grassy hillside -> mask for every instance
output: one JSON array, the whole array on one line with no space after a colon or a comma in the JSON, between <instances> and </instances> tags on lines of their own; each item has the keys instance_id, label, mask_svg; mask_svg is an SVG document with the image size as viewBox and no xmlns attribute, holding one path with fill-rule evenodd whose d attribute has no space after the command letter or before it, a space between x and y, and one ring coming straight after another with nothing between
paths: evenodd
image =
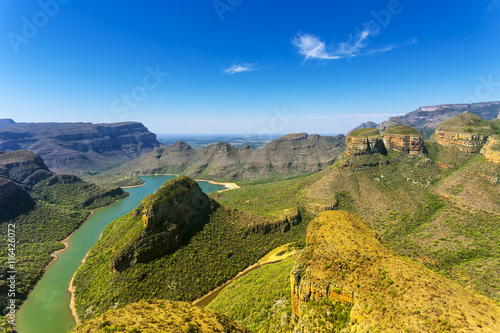
<instances>
[{"instance_id":1,"label":"grassy hillside","mask_svg":"<svg viewBox=\"0 0 500 333\"><path fill-rule=\"evenodd\" d=\"M332 317L347 312L344 325L350 330L358 331L419 332L440 332L444 331L467 332L475 331L494 332L500 330L500 306L485 297L476 294L410 260L399 257L382 245L376 238L376 233L369 229L361 219L349 213L341 211L327 211L315 218L309 225L307 246L297 260L297 265L291 273L293 313L299 317L298 326L316 332L327 332ZM334 304L340 302L341 307L328 305L325 300ZM332 325L331 329L336 331L340 328ZM320 304L318 308L314 310L314 304Z\"/></svg>"},{"instance_id":2,"label":"grassy hillside","mask_svg":"<svg viewBox=\"0 0 500 333\"><path fill-rule=\"evenodd\" d=\"M376 128L364 128L356 130L355 130L349 133L349 136L360 138L375 137L381 136L380 135L379 130Z\"/></svg>"},{"instance_id":3,"label":"grassy hillside","mask_svg":"<svg viewBox=\"0 0 500 333\"><path fill-rule=\"evenodd\" d=\"M497 246L500 242L499 216L500 188L494 180L500 173L500 166L486 161L483 156L466 154L452 150L437 144L431 140L425 143L430 154L423 156L414 156L391 152L386 156L378 155L349 158L352 167L345 167L345 159L313 176L272 183L249 185L237 190L217 194L218 201L245 211L273 215L274 205L287 209L299 204L311 213L317 213L326 208L345 209L363 218L380 236L384 244L397 253L422 262L428 267L443 274L464 286L475 290L495 300L500 300L497 290L500 283L499 251ZM273 196L278 198L276 205L272 200Z\"/></svg>"},{"instance_id":4,"label":"grassy hillside","mask_svg":"<svg viewBox=\"0 0 500 333\"><path fill-rule=\"evenodd\" d=\"M115 332L140 332L144 333L171 332L199 333L203 332L210 333L222 332L233 333L242 333L246 332L225 315L207 310L201 309L182 302L173 302L158 300L148 300L132 304L124 308L116 310L112 310L98 317L76 327L71 333Z\"/></svg>"},{"instance_id":5,"label":"grassy hillside","mask_svg":"<svg viewBox=\"0 0 500 333\"><path fill-rule=\"evenodd\" d=\"M291 292L289 280L290 271L295 265L296 255L285 259L279 263L267 265L251 272L228 285L206 308L224 313L228 315L237 322L244 327L255 333L280 332L290 331L293 327L291 312L292 312L291 301Z\"/></svg>"}]
</instances>

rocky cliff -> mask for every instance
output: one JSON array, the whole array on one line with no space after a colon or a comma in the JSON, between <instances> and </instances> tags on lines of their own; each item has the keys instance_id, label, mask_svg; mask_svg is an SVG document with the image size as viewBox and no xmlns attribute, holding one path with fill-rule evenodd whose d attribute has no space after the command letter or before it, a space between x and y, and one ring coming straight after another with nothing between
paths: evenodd
<instances>
[{"instance_id":1,"label":"rocky cliff","mask_svg":"<svg viewBox=\"0 0 500 333\"><path fill-rule=\"evenodd\" d=\"M287 135L272 141L261 149L255 150L247 146L240 148L234 147L224 142L209 145L202 150L195 150L185 143L181 141L167 148L157 148L152 152L141 156L134 160L107 172L109 174L120 174L124 175L139 174L177 173L199 178L233 180L256 179L276 177L289 177L317 172L334 163L344 149L344 135L333 137L314 134L299 133Z\"/></svg>"},{"instance_id":2,"label":"rocky cliff","mask_svg":"<svg viewBox=\"0 0 500 333\"><path fill-rule=\"evenodd\" d=\"M400 125L394 125L381 132L375 128L369 128L361 129L351 132L346 138L346 153L348 156L352 156L377 153L386 154L388 150L393 150L414 155L421 154L424 150L424 142L420 133L411 127Z\"/></svg>"},{"instance_id":3,"label":"rocky cliff","mask_svg":"<svg viewBox=\"0 0 500 333\"><path fill-rule=\"evenodd\" d=\"M424 149L424 141L421 134L417 131L411 127L402 125L397 125L386 128L381 133L384 143L387 150L393 150L401 152L408 153L413 155L417 155L422 153Z\"/></svg>"},{"instance_id":4,"label":"rocky cliff","mask_svg":"<svg viewBox=\"0 0 500 333\"><path fill-rule=\"evenodd\" d=\"M291 272L290 279L292 294L292 309L296 324L295 332L315 332L344 329L351 332L396 331L413 331L424 332L446 330L462 332L473 331L500 331L500 322L496 319L500 314L500 306L488 299L463 288L440 275L430 271L423 266L397 256L380 243L375 233L359 218L349 213L341 211L325 211L318 216L309 224L307 236L307 246L298 257L296 266Z\"/></svg>"},{"instance_id":5,"label":"rocky cliff","mask_svg":"<svg viewBox=\"0 0 500 333\"><path fill-rule=\"evenodd\" d=\"M23 149L31 150L41 156L52 171L59 173L74 173L102 168L126 162L144 153L149 152L161 144L156 140L156 136L140 123L131 122L104 124L78 123L16 123L11 120L3 120L0 124L0 149L8 151Z\"/></svg>"},{"instance_id":6,"label":"rocky cliff","mask_svg":"<svg viewBox=\"0 0 500 333\"><path fill-rule=\"evenodd\" d=\"M386 152L382 138L379 132L376 128L365 128L352 131L347 135L345 143L346 147L346 154L350 156L353 155L359 155L377 153L382 153Z\"/></svg>"},{"instance_id":7,"label":"rocky cliff","mask_svg":"<svg viewBox=\"0 0 500 333\"><path fill-rule=\"evenodd\" d=\"M436 139L439 144L471 154L479 152L486 141L491 130L488 122L478 116L466 111L466 112L444 122L437 127L436 132Z\"/></svg>"},{"instance_id":8,"label":"rocky cliff","mask_svg":"<svg viewBox=\"0 0 500 333\"><path fill-rule=\"evenodd\" d=\"M486 159L491 162L498 164L500 164L500 136L496 135L489 137L486 143L481 150L480 153L485 156Z\"/></svg>"},{"instance_id":9,"label":"rocky cliff","mask_svg":"<svg viewBox=\"0 0 500 333\"><path fill-rule=\"evenodd\" d=\"M122 271L135 264L148 262L176 250L184 240L185 236L194 231L208 221L210 214L217 205L215 201L211 200L201 189L195 181L187 177L180 177L167 182L153 194L145 198L133 212L132 216L133 222L132 231L135 235L130 235L130 240L117 249L111 261L113 271Z\"/></svg>"}]
</instances>

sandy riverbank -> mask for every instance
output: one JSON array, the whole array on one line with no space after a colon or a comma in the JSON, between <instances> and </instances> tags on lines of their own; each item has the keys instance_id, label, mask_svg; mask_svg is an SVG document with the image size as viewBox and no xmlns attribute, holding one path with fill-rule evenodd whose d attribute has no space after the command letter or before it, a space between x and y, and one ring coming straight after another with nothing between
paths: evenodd
<instances>
[{"instance_id":1,"label":"sandy riverbank","mask_svg":"<svg viewBox=\"0 0 500 333\"><path fill-rule=\"evenodd\" d=\"M222 185L226 187L225 189L216 192L223 192L229 190L240 188L240 186L235 183L225 182L217 182L209 180L201 179L195 179L195 181L201 181L216 185ZM179 175L177 174L141 174L137 176L174 176L179 177ZM143 184L130 186L121 186L122 189L140 187L144 185L144 182Z\"/></svg>"}]
</instances>

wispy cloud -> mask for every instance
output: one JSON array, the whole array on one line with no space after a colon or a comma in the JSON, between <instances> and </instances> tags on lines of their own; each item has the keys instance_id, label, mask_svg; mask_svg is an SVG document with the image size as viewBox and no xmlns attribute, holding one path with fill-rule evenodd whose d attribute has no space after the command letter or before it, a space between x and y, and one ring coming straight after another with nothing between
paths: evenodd
<instances>
[{"instance_id":1,"label":"wispy cloud","mask_svg":"<svg viewBox=\"0 0 500 333\"><path fill-rule=\"evenodd\" d=\"M413 44L417 42L416 37L404 43L395 43L376 48L370 48L369 45L370 37L378 34L379 32L366 29L361 31L354 36L351 34L345 42L338 43L338 45L328 45L317 36L311 34L300 32L292 39L292 43L298 50L300 54L304 56L303 63L309 59L331 60L347 58L378 53L384 53L390 51L399 46Z\"/></svg>"},{"instance_id":2,"label":"wispy cloud","mask_svg":"<svg viewBox=\"0 0 500 333\"><path fill-rule=\"evenodd\" d=\"M257 63L242 63L238 64L233 64L231 67L224 69L223 73L231 75L244 72L250 72L256 70Z\"/></svg>"}]
</instances>

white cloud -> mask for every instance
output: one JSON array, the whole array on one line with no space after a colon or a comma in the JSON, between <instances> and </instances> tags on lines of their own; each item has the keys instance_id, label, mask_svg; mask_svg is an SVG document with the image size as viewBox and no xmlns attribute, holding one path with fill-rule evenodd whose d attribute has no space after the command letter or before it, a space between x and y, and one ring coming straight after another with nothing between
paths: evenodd
<instances>
[{"instance_id":1,"label":"white cloud","mask_svg":"<svg viewBox=\"0 0 500 333\"><path fill-rule=\"evenodd\" d=\"M350 35L347 41L339 43L337 46L332 45L328 45L318 37L310 34L299 32L292 40L292 44L298 48L300 54L304 56L304 62L309 59L331 60L356 57L357 56L388 52L399 46L413 44L417 42L416 37L408 41L409 42L391 44L376 48L368 48L369 44L369 37L374 36L380 33L375 30L365 29L355 35L356 36Z\"/></svg>"},{"instance_id":2,"label":"white cloud","mask_svg":"<svg viewBox=\"0 0 500 333\"><path fill-rule=\"evenodd\" d=\"M256 67L257 63L243 63L239 64L233 64L231 67L224 69L223 73L231 75L238 74L236 73L248 72L256 70Z\"/></svg>"}]
</instances>

